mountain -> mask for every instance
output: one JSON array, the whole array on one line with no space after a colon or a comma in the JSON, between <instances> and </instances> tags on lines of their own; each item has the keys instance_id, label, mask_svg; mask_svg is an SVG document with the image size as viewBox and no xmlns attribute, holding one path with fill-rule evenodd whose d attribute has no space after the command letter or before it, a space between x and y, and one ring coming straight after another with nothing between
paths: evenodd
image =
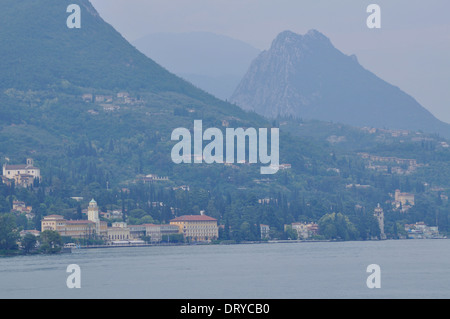
<instances>
[{"instance_id":1,"label":"mountain","mask_svg":"<svg viewBox=\"0 0 450 319\"><path fill-rule=\"evenodd\" d=\"M153 92L176 91L195 97L206 97L204 93L166 70L133 47L110 25L103 20L88 0L71 1L67 0L24 1L4 0L0 16L0 55L2 59L0 66L0 88L33 89L46 89L58 86L94 87L100 89L145 90ZM78 4L81 8L81 29L69 29L65 23L69 15L66 11L69 4Z\"/></svg>"},{"instance_id":2,"label":"mountain","mask_svg":"<svg viewBox=\"0 0 450 319\"><path fill-rule=\"evenodd\" d=\"M247 70L251 62L261 51L244 42L229 37L208 32L187 32L185 33L155 33L147 35L133 42L136 48L172 72L189 81L200 88L222 99L228 99L234 91Z\"/></svg>"},{"instance_id":3,"label":"mountain","mask_svg":"<svg viewBox=\"0 0 450 319\"><path fill-rule=\"evenodd\" d=\"M109 176L111 184L134 178L136 174L159 170L163 174L172 169L170 155L170 142L171 132L178 127L192 128L194 119L203 119L205 126L221 127L223 121L239 127L266 126L268 122L254 114L249 114L236 106L218 99L168 71L132 46L110 25L103 20L88 0L63 0L21 1L5 0L0 15L0 55L2 59L0 66L0 155L2 160L6 157L19 163L26 157L32 156L42 168L45 175L50 176L55 165L84 174L91 164ZM81 8L81 29L69 29L65 23L69 15L66 11L69 4L78 4ZM117 93L126 91L131 98L127 103L117 98ZM87 102L81 98L90 93L94 98ZM81 181L79 177L73 176L72 186ZM105 149L115 150L108 154Z\"/></svg>"},{"instance_id":4,"label":"mountain","mask_svg":"<svg viewBox=\"0 0 450 319\"><path fill-rule=\"evenodd\" d=\"M92 198L96 199L102 211L120 210L129 224L166 223L177 215L204 213L217 219L225 227L220 239L239 241L261 239L257 224L270 225L273 238L288 239L283 226L295 221L317 222L327 213L338 212L346 214L357 227L361 238L373 238L377 231L368 229L373 209L382 202L386 212L386 232L395 237L402 224L423 221L429 224L439 221L439 229L448 229L449 204L425 185L445 188L445 196L450 196L450 149L448 143L437 137L424 134L366 130L336 124L292 119L269 121L259 115L218 99L171 73L133 47L116 31L102 19L87 0L24 0L20 1L4 0L0 16L0 53L2 57L0 77L0 163L21 164L31 157L41 171L42 181L35 181L30 188L13 187L0 182L0 214L10 213L15 199L33 207L34 221L29 221L25 215L17 216L18 223L26 229L40 229L42 215L61 214L67 219L77 219ZM176 142L171 140L171 134L177 128L194 129L194 120L202 119L204 128L268 128L275 126L280 128L280 172L272 175L260 175L260 166L246 163L225 164L174 164L171 158L171 151ZM389 194L397 189L418 194L417 207L406 214L392 211ZM81 29L66 29L66 6L73 3L80 4L82 11ZM369 158L383 156L393 163L372 163L360 155L367 152ZM417 165L402 167L394 160L398 158L417 160ZM71 197L84 198L79 204Z\"/></svg>"},{"instance_id":5,"label":"mountain","mask_svg":"<svg viewBox=\"0 0 450 319\"><path fill-rule=\"evenodd\" d=\"M398 88L382 80L359 64L355 55L348 56L337 50L326 36L315 30L311 30L304 35L299 35L289 31L281 32L273 42L270 49L261 53L253 62L232 96L231 101L236 103L246 110L250 110L269 118L288 116L306 119L316 119L343 123L358 126L369 126L383 128L414 130L440 134L450 138L450 125L437 119L413 98Z\"/></svg>"},{"instance_id":6,"label":"mountain","mask_svg":"<svg viewBox=\"0 0 450 319\"><path fill-rule=\"evenodd\" d=\"M0 166L6 163L21 164L30 156L41 171L42 181L32 189L11 189L0 182L0 213L10 212L13 192L17 198L31 204L36 212L35 226L40 227L40 217L49 214L68 213L69 219L78 204L70 197L83 197L86 201L95 198L104 211L114 209L130 212L130 217L138 218L151 216L157 222L167 222L176 214L198 214L202 210L224 223L228 219L237 239L250 238L239 231L258 222L275 225L282 231L284 222L292 219L283 205L276 209L258 206L258 198L277 197L293 195L299 203L298 192L315 187L305 177L320 174L328 181L330 172L317 168L333 166L329 145L324 141L312 142L310 138L297 137L280 132L280 164L288 164L283 172L268 176L260 175L260 165L184 164L176 165L171 158L171 151L176 142L171 140L171 133L178 128L193 129L195 120L202 119L204 128L270 128L272 123L257 114L246 112L237 106L218 99L171 73L133 47L113 28L102 19L88 0L28 0L18 1L6 0L0 14L0 53L2 57L0 77ZM81 29L66 28L67 6L73 3L81 6ZM163 182L143 184L145 175L168 177ZM323 211L318 208L310 212L320 218ZM189 186L190 191L174 191L182 185ZM151 203L164 202L165 206L155 208ZM292 204L293 217L301 212ZM129 98L122 98L124 90Z\"/></svg>"}]
</instances>

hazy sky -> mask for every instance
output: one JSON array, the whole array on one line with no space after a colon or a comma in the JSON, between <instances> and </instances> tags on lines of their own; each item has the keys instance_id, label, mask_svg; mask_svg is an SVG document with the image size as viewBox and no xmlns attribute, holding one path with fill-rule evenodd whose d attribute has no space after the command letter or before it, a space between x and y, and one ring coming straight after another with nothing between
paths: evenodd
<instances>
[{"instance_id":1,"label":"hazy sky","mask_svg":"<svg viewBox=\"0 0 450 319\"><path fill-rule=\"evenodd\" d=\"M272 41L278 33L288 30L302 34L314 28L328 36L336 47L346 54L356 54L360 64L388 82L399 87L414 98L437 117L442 120L450 123L450 0L371 0L231 0L90 0L101 16L131 42L149 33L203 31L221 34L244 41L262 50L269 48ZM367 16L366 8L371 2L381 6L381 29L368 29L366 23Z\"/></svg>"}]
</instances>

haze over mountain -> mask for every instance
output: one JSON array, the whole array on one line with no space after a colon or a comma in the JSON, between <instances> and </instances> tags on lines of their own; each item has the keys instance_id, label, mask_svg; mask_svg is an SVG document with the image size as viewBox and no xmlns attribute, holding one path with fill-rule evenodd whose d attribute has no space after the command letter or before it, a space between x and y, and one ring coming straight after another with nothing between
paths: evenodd
<instances>
[{"instance_id":1,"label":"haze over mountain","mask_svg":"<svg viewBox=\"0 0 450 319\"><path fill-rule=\"evenodd\" d=\"M252 60L261 52L247 43L225 36L207 32L188 32L184 33L152 33L131 43L139 50L172 72L189 81L200 88L224 100L229 98L234 91L247 70Z\"/></svg>"},{"instance_id":2,"label":"haze over mountain","mask_svg":"<svg viewBox=\"0 0 450 319\"><path fill-rule=\"evenodd\" d=\"M103 20L88 0L71 1L65 0L23 1L21 5L12 0L5 0L1 11L0 30L0 55L2 59L0 66L0 87L22 89L47 89L53 86L68 85L83 87L94 87L98 89L146 90L151 92L180 91L191 96L206 96L206 94L185 81L172 74L133 47L110 25ZM69 4L78 4L81 8L81 29L69 29L66 24L67 16L66 9Z\"/></svg>"},{"instance_id":3,"label":"haze over mountain","mask_svg":"<svg viewBox=\"0 0 450 319\"><path fill-rule=\"evenodd\" d=\"M326 36L315 30L311 30L303 36L289 31L281 32L273 42L270 49L261 53L252 63L247 73L230 99L246 110L250 110L269 118L275 118L279 116L291 116L306 119L316 119L343 123L358 126L371 126L381 128L420 130L431 133L438 133L446 137L450 137L450 125L437 119L412 97L394 86L382 80L359 64L355 55L348 56L337 50Z\"/></svg>"}]
</instances>

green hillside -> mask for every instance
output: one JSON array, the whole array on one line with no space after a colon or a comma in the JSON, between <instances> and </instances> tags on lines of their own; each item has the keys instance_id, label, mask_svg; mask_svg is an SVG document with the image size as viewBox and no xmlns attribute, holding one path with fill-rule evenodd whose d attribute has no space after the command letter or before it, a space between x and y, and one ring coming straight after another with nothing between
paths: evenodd
<instances>
[{"instance_id":1,"label":"green hillside","mask_svg":"<svg viewBox=\"0 0 450 319\"><path fill-rule=\"evenodd\" d=\"M236 106L219 100L171 74L137 51L110 26L100 18L88 1L33 0L15 1L7 0L0 13L0 141L0 163L21 164L30 156L41 169L43 180L28 190L0 185L0 213L9 213L14 199L21 200L32 206L36 216L31 222L18 215L16 222L22 228L39 229L41 217L50 214L61 214L68 218L80 218L80 212L91 198L95 198L103 210L122 210L128 223L167 222L176 215L197 214L202 210L225 226L220 238L227 240L259 240L257 224L269 224L272 230L272 238L288 238L283 225L297 221L316 222L329 213L340 212L349 216L358 233L349 233L338 227L335 234L328 233L324 238L347 239L367 239L378 235L372 212L379 202L386 210L386 233L395 238L404 222L425 221L430 224L438 224L443 231L448 231L449 204L439 196L447 194L450 187L450 151L440 144L443 140L435 136L417 135L394 137L382 132L372 133L359 129L332 123L295 121L290 119L267 120L253 113L247 113ZM171 160L171 132L178 127L192 129L194 120L203 120L204 128L281 127L280 163L292 166L273 175L260 175L259 165L188 164L176 165ZM362 151L384 156L414 157L422 166L410 176L368 169L368 163L358 153ZM389 203L391 193L397 188L417 194L417 205L407 215L394 211ZM82 28L78 30L66 28L66 6L77 2L82 8ZM143 184L138 179L149 174L168 177L168 181ZM423 183L444 188L439 192L434 191ZM190 191L173 190L182 185L189 185ZM79 204L70 197L84 197ZM370 185L364 189L347 185ZM121 92L127 92L128 98L117 96ZM268 204L259 203L260 199L270 199ZM415 142L414 137L424 138Z\"/></svg>"},{"instance_id":2,"label":"green hillside","mask_svg":"<svg viewBox=\"0 0 450 319\"><path fill-rule=\"evenodd\" d=\"M17 1L7 0L2 2L0 29L1 49L0 53L2 57L0 86L4 88L46 89L68 82L73 85L83 87L93 87L105 89L148 89L156 92L169 90L186 91L193 91L189 85L169 73L128 44L119 33L101 19L96 11L88 1L61 1L57 0L33 1ZM66 20L69 15L66 11L67 6L73 3L80 5L82 26L80 29L69 29L66 25Z\"/></svg>"}]
</instances>

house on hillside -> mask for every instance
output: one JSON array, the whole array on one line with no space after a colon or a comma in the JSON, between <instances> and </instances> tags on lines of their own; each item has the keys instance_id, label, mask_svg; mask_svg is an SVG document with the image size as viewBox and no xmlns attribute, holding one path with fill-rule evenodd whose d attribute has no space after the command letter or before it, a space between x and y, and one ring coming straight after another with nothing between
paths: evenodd
<instances>
[{"instance_id":1,"label":"house on hillside","mask_svg":"<svg viewBox=\"0 0 450 319\"><path fill-rule=\"evenodd\" d=\"M40 181L41 179L40 169L34 166L33 159L29 158L26 160L26 164L15 165L3 164L3 177L2 179L3 183L6 183L14 181L16 185L24 187L32 186L36 179Z\"/></svg>"}]
</instances>

